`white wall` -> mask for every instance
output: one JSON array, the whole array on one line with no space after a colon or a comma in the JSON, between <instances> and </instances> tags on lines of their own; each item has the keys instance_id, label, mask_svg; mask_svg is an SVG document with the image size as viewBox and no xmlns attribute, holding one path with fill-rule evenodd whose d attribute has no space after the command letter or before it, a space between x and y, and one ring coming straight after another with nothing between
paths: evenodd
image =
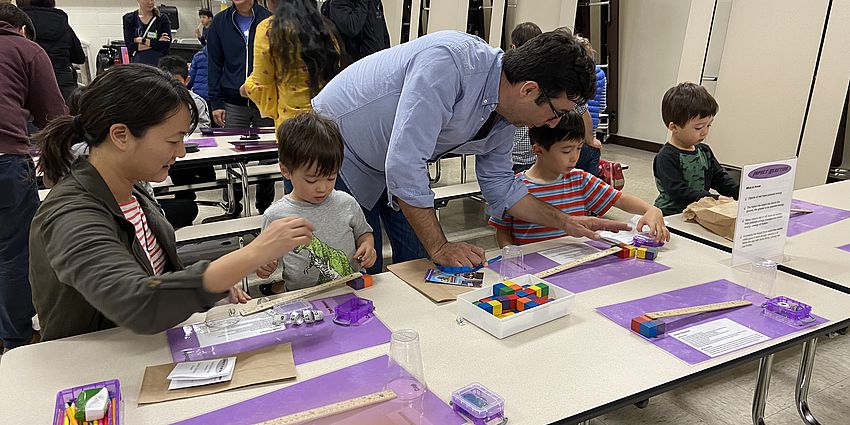
<instances>
[{"instance_id":1,"label":"white wall","mask_svg":"<svg viewBox=\"0 0 850 425\"><path fill-rule=\"evenodd\" d=\"M641 0L643 1L620 1L619 76L618 135L664 144L667 131L660 114L661 100L665 91L687 75L679 74L684 49L705 49L705 41L700 45L696 36L686 37L691 15L691 4L707 0ZM685 66L690 69L692 60L685 59ZM689 77L698 80L699 74ZM692 25L698 25L695 17ZM686 45L685 40L695 45Z\"/></svg>"},{"instance_id":2,"label":"white wall","mask_svg":"<svg viewBox=\"0 0 850 425\"><path fill-rule=\"evenodd\" d=\"M507 23L509 27L506 32L509 34L517 24L524 22L534 22L545 32L564 26L573 29L575 24L578 0L515 0L516 8L510 7L507 13L512 16Z\"/></svg>"}]
</instances>

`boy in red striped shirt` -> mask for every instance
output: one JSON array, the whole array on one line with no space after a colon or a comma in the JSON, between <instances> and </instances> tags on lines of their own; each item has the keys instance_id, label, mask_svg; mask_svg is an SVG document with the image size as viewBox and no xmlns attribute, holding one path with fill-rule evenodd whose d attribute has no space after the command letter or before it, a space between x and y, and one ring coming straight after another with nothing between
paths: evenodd
<instances>
[{"instance_id":1,"label":"boy in red striped shirt","mask_svg":"<svg viewBox=\"0 0 850 425\"><path fill-rule=\"evenodd\" d=\"M535 163L529 170L517 174L517 178L523 181L532 195L570 215L579 216L594 214L601 217L613 206L629 213L643 215L636 228L641 231L646 225L658 241L669 241L669 232L665 225L661 211L638 197L620 192L596 177L580 169L574 169L580 153L584 137L584 127L582 116L570 111L554 128L543 126L529 129L532 150L537 158ZM557 238L566 235L561 230L530 223L507 214L503 217L491 217L488 223L497 229L496 238L500 247L515 244L524 244Z\"/></svg>"}]
</instances>

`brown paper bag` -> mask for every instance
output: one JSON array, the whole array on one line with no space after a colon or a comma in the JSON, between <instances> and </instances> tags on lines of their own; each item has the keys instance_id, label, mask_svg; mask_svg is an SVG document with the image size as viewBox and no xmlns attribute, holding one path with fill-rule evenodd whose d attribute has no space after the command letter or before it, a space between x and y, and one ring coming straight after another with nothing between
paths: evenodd
<instances>
[{"instance_id":1,"label":"brown paper bag","mask_svg":"<svg viewBox=\"0 0 850 425\"><path fill-rule=\"evenodd\" d=\"M437 268L432 261L425 259L418 259L387 266L388 269L398 277L433 301L440 303L440 302L455 301L458 295L480 288L465 287L433 283L425 281L425 275L428 269Z\"/></svg>"},{"instance_id":2,"label":"brown paper bag","mask_svg":"<svg viewBox=\"0 0 850 425\"><path fill-rule=\"evenodd\" d=\"M138 404L146 404L212 394L251 385L295 378L296 374L291 344L286 343L238 354L233 375L231 381L196 387L168 390L169 382L167 377L176 365L172 363L146 367L139 395Z\"/></svg>"},{"instance_id":3,"label":"brown paper bag","mask_svg":"<svg viewBox=\"0 0 850 425\"><path fill-rule=\"evenodd\" d=\"M683 211L683 218L689 222L696 222L708 230L730 241L734 240L734 234L738 208L738 201L728 200L717 200L711 197L705 197L691 204Z\"/></svg>"}]
</instances>

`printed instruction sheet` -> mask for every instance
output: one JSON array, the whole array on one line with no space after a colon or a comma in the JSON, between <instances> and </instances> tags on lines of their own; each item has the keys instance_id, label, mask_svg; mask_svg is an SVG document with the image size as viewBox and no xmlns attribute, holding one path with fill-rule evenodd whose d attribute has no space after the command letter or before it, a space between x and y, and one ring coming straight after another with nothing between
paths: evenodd
<instances>
[{"instance_id":1,"label":"printed instruction sheet","mask_svg":"<svg viewBox=\"0 0 850 425\"><path fill-rule=\"evenodd\" d=\"M668 335L712 358L765 341L769 340L769 337L727 318L722 318L687 328L670 332Z\"/></svg>"}]
</instances>

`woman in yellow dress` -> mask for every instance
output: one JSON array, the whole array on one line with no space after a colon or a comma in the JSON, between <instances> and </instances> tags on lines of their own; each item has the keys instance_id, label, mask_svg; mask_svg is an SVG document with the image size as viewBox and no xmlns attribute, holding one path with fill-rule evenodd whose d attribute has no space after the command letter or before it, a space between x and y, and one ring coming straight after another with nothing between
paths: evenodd
<instances>
[{"instance_id":1,"label":"woman in yellow dress","mask_svg":"<svg viewBox=\"0 0 850 425\"><path fill-rule=\"evenodd\" d=\"M258 26L254 43L253 71L242 87L243 96L250 98L258 107L262 115L274 119L276 128L285 120L311 108L311 99L340 71L342 54L338 43L333 24L320 13L314 0L279 0L273 9L274 15L261 22Z\"/></svg>"}]
</instances>

